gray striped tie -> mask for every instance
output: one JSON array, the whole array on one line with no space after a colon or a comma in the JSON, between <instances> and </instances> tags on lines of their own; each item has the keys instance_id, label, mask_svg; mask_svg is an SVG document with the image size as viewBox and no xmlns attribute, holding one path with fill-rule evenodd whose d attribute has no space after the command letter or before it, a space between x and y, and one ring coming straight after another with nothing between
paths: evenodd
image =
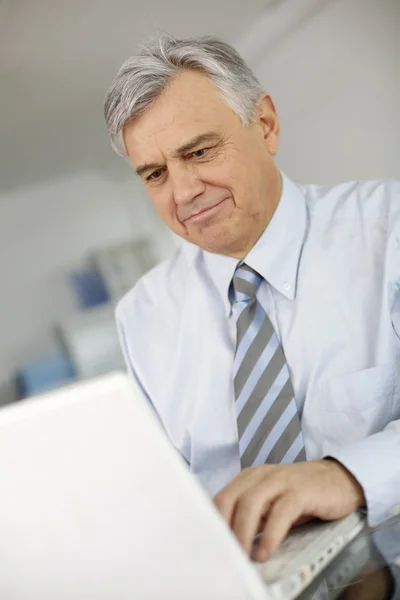
<instances>
[{"instance_id":1,"label":"gray striped tie","mask_svg":"<svg viewBox=\"0 0 400 600\"><path fill-rule=\"evenodd\" d=\"M270 321L256 297L262 278L258 273L243 263L237 269L233 278L233 287L237 304L236 309L239 315L237 319L237 339L234 363L234 383L241 464L242 468L269 463L290 463L306 459L300 422L289 372L282 347Z\"/></svg>"}]
</instances>

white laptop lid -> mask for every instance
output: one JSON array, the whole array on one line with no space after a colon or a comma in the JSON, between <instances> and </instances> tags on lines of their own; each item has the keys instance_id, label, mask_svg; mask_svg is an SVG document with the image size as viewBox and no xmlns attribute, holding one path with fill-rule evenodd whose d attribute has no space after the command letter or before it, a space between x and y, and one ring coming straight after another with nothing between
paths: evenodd
<instances>
[{"instance_id":1,"label":"white laptop lid","mask_svg":"<svg viewBox=\"0 0 400 600\"><path fill-rule=\"evenodd\" d=\"M131 382L122 374L115 374L80 384L0 410L0 599L5 600L146 600L150 599L239 600L269 598L266 589L224 523L166 438L152 412Z\"/></svg>"}]
</instances>

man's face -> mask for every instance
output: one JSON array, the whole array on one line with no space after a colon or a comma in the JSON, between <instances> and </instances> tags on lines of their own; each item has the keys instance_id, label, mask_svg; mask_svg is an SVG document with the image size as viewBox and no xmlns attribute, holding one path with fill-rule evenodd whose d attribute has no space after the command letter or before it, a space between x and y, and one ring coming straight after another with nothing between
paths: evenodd
<instances>
[{"instance_id":1,"label":"man's face","mask_svg":"<svg viewBox=\"0 0 400 600\"><path fill-rule=\"evenodd\" d=\"M155 103L138 118L124 128L124 141L131 162L141 177L162 219L176 234L210 252L242 258L246 255L265 229L278 203L280 194L280 177L273 158L277 148L279 126L273 105L268 96L263 96L255 123L245 127L238 116L221 98L213 83L200 72L186 71L176 77Z\"/></svg>"}]
</instances>

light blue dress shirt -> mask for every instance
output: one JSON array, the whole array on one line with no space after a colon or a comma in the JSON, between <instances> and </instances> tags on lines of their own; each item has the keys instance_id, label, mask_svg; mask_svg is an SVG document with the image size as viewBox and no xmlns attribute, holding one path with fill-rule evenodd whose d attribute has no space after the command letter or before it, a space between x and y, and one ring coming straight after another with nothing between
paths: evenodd
<instances>
[{"instance_id":1,"label":"light blue dress shirt","mask_svg":"<svg viewBox=\"0 0 400 600\"><path fill-rule=\"evenodd\" d=\"M366 496L370 525L376 525L400 510L400 183L393 181L352 182L333 187L295 184L282 174L283 188L281 199L268 227L246 258L246 263L265 278L257 295L281 341L291 374L308 459L317 459L328 455L337 459L351 471L363 487ZM190 468L212 496L238 474L240 466L232 372L236 332L235 316L230 303L229 288L238 260L211 254L185 242L172 259L163 263L144 276L119 304L116 314L121 343L129 370L138 381L162 422L171 441L190 464Z\"/></svg>"}]
</instances>

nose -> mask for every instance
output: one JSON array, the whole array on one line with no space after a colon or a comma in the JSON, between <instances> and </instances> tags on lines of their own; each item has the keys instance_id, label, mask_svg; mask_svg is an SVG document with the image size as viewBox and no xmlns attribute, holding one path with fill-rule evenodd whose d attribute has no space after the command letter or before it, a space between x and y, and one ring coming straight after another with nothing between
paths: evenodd
<instances>
[{"instance_id":1,"label":"nose","mask_svg":"<svg viewBox=\"0 0 400 600\"><path fill-rule=\"evenodd\" d=\"M198 196L204 193L206 187L205 185L189 165L179 165L169 169L169 174L174 200L177 205L185 205L189 204Z\"/></svg>"}]
</instances>

